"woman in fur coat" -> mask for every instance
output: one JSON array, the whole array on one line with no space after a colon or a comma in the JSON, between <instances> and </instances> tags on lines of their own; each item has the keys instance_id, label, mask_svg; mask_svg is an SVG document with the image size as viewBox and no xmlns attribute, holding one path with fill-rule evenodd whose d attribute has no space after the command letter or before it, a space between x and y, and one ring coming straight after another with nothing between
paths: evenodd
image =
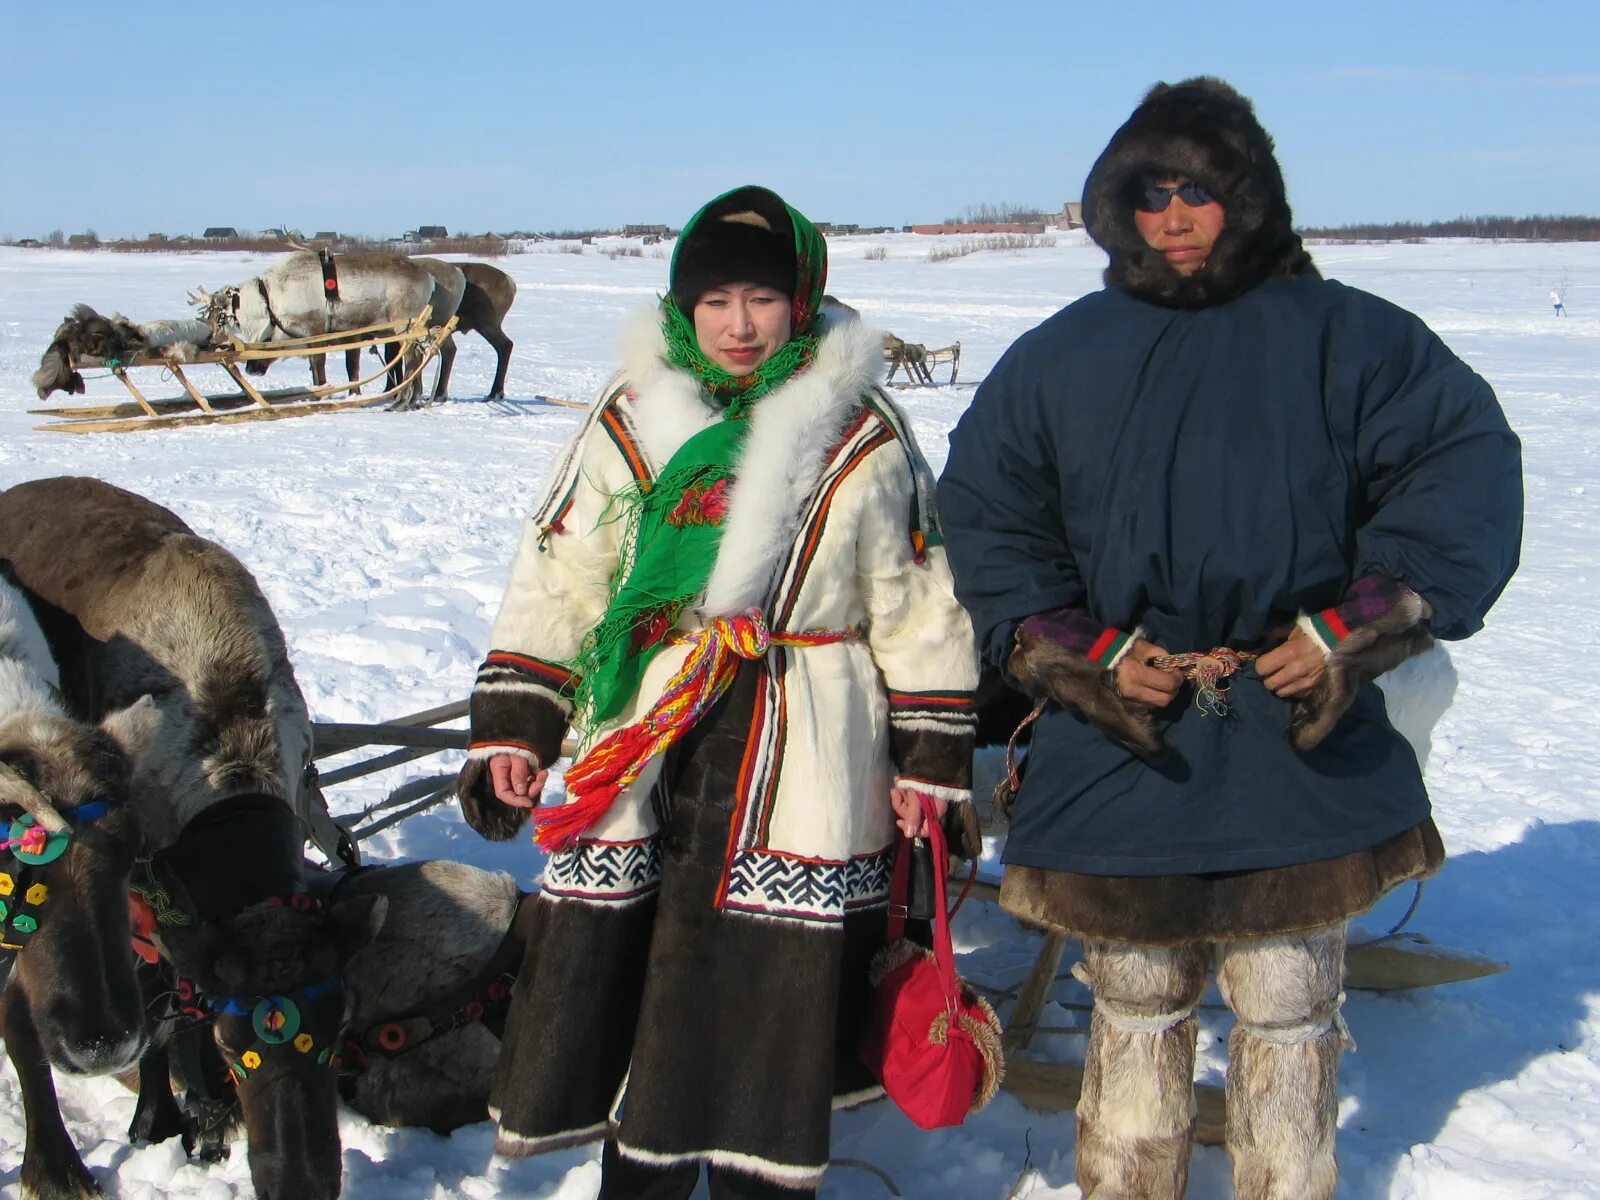
<instances>
[{"instance_id":1,"label":"woman in fur coat","mask_svg":"<svg viewBox=\"0 0 1600 1200\"><path fill-rule=\"evenodd\" d=\"M1517 563L1521 516L1519 447L1490 388L1411 313L1318 275L1295 233L1273 146L1246 99L1217 79L1154 88L1096 161L1083 192L1086 228L1110 258L1105 286L1024 335L996 366L953 435L941 489L953 569L987 657L1044 704L1009 834L1001 903L1014 913L1081 938L1094 1005L1078 1121L1077 1175L1086 1197L1174 1200L1183 1193L1193 1129L1194 1013L1214 957L1220 992L1238 1017L1229 1044L1227 1135L1237 1195L1255 1200L1326 1200L1334 1193L1338 1061L1346 1039L1339 1013L1346 922L1400 882L1432 873L1444 855L1415 756L1391 724L1374 677L1433 644L1474 634Z\"/></svg>"},{"instance_id":2,"label":"woman in fur coat","mask_svg":"<svg viewBox=\"0 0 1600 1200\"><path fill-rule=\"evenodd\" d=\"M499 1123L498 1153L519 1156L605 1137L601 1200L688 1198L706 1163L714 1197L810 1197L828 1162L830 1108L877 1094L855 1057L856 1030L868 996L867 960L882 944L894 829L919 832L918 792L968 811L976 658L969 620L953 597L925 464L902 417L881 391L881 336L822 313L825 245L812 224L768 190L746 186L710 202L685 227L673 256L670 293L628 331L622 371L603 389L527 521L471 704L471 751L458 788L467 820L487 838L511 838L532 812L538 842L549 851L526 968L517 985L491 1101ZM570 724L581 737L562 806L534 808Z\"/></svg>"}]
</instances>

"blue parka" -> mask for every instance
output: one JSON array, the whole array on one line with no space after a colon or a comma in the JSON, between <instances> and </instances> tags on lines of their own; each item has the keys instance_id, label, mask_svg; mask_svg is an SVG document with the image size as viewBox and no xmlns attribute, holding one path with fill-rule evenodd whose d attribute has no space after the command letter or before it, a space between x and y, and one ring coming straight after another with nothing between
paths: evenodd
<instances>
[{"instance_id":1,"label":"blue parka","mask_svg":"<svg viewBox=\"0 0 1600 1200\"><path fill-rule=\"evenodd\" d=\"M1021 618L1067 606L1082 607L1110 628L1136 629L1170 652L1269 645L1298 615L1335 605L1354 578L1374 571L1404 583L1429 601L1435 635L1454 640L1474 633L1517 565L1521 522L1520 450L1491 389L1412 314L1371 295L1312 274L1271 278L1234 298L1189 309L1151 302L1113 286L1079 300L1021 338L1001 360L954 431L938 497L958 596L970 611L986 658L1003 667ZM1154 875L1238 871L1324 860L1372 846L1427 819L1430 805L1413 751L1388 722L1380 690L1370 684L1318 748L1298 753L1284 738L1291 709L1248 668L1232 680L1227 717L1208 715L1182 700L1157 715L1174 755L1164 767L1151 766L1067 709L1051 704L1039 721L1007 843L1006 862L1087 874Z\"/></svg>"}]
</instances>

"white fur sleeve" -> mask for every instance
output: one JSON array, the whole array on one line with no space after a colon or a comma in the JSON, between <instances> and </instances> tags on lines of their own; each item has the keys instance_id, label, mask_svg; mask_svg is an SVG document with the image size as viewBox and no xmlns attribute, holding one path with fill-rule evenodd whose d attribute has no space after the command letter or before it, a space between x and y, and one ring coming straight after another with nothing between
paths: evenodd
<instances>
[{"instance_id":1,"label":"white fur sleeve","mask_svg":"<svg viewBox=\"0 0 1600 1200\"><path fill-rule=\"evenodd\" d=\"M928 530L925 544L913 524L915 485L908 455L916 452L896 440L877 449L860 469L869 473L857 554L858 580L868 614L867 642L887 687L896 782L957 800L968 798L976 717L973 696L980 666L969 616L955 599L950 571L936 528Z\"/></svg>"}]
</instances>

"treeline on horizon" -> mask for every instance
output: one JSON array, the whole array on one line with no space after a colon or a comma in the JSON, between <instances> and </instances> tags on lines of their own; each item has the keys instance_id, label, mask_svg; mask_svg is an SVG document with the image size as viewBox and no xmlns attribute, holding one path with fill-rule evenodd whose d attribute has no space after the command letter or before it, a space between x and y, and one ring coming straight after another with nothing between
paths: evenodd
<instances>
[{"instance_id":1,"label":"treeline on horizon","mask_svg":"<svg viewBox=\"0 0 1600 1200\"><path fill-rule=\"evenodd\" d=\"M1555 242L1600 240L1600 216L1536 215L1527 217L1496 216L1460 217L1451 220L1428 222L1369 222L1330 227L1301 227L1298 231L1302 237L1333 241L1419 241L1430 238L1473 238Z\"/></svg>"},{"instance_id":2,"label":"treeline on horizon","mask_svg":"<svg viewBox=\"0 0 1600 1200\"><path fill-rule=\"evenodd\" d=\"M1600 216L1536 215L1532 216L1464 216L1442 221L1363 222L1336 226L1301 226L1297 231L1304 238L1336 242L1417 242L1434 238L1466 238L1545 242L1600 241ZM308 236L302 241L310 246L327 245L336 250L391 249L410 254L464 253L490 258L519 253L525 240L577 241L620 234L620 229L592 228L497 234L467 235L419 241L341 235L333 242ZM140 238L101 240L92 229L69 236L56 229L41 240L0 237L0 244L80 249L102 248L130 252L177 250L281 251L293 248L284 238L264 235L205 239L193 236L153 234ZM1052 223L1058 215L1020 204L972 204L945 221L949 224Z\"/></svg>"}]
</instances>

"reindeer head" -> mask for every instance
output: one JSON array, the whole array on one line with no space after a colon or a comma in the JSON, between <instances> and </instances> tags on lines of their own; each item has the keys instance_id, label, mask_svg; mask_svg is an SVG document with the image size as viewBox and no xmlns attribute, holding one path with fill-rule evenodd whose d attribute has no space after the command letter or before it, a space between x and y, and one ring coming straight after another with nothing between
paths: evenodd
<instances>
[{"instance_id":1,"label":"reindeer head","mask_svg":"<svg viewBox=\"0 0 1600 1200\"><path fill-rule=\"evenodd\" d=\"M199 315L210 327L213 343L224 343L240 331L238 319L241 301L241 285L228 285L212 293L201 287L188 295L189 302L194 305Z\"/></svg>"},{"instance_id":2,"label":"reindeer head","mask_svg":"<svg viewBox=\"0 0 1600 1200\"><path fill-rule=\"evenodd\" d=\"M0 939L15 955L11 984L23 990L44 1048L53 1064L72 1073L95 1074L125 1069L143 1050L146 1034L143 1006L129 951L128 887L141 838L127 795L127 764L112 735L54 715L31 715L0 721L0 827L9 831L0 854Z\"/></svg>"}]
</instances>

